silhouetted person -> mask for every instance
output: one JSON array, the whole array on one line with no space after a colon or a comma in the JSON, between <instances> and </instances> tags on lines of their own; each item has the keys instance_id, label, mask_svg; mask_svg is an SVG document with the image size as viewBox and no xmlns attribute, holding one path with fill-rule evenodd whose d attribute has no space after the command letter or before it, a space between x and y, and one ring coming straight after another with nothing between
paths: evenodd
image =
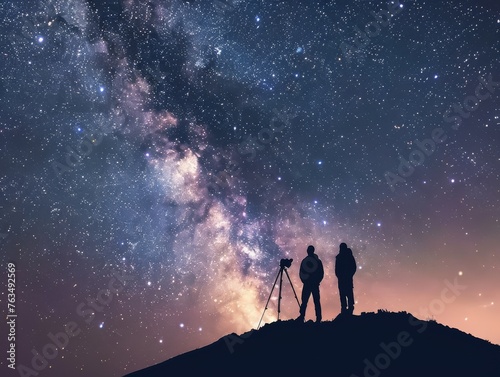
<instances>
[{"instance_id":1,"label":"silhouetted person","mask_svg":"<svg viewBox=\"0 0 500 377\"><path fill-rule=\"evenodd\" d=\"M341 313L353 314L354 309L353 280L353 276L356 271L356 263L351 249L347 247L346 243L341 243L339 249L339 254L336 256L335 273L338 279L338 284L341 306Z\"/></svg>"},{"instance_id":2,"label":"silhouetted person","mask_svg":"<svg viewBox=\"0 0 500 377\"><path fill-rule=\"evenodd\" d=\"M308 256L302 260L300 268L300 278L303 283L302 298L302 303L300 309L300 316L296 319L299 321L304 321L307 304L310 296L312 293L315 307L316 321L320 322L322 318L321 310L319 286L324 276L324 271L322 262L314 252L315 250L314 246L310 245L307 249Z\"/></svg>"}]
</instances>

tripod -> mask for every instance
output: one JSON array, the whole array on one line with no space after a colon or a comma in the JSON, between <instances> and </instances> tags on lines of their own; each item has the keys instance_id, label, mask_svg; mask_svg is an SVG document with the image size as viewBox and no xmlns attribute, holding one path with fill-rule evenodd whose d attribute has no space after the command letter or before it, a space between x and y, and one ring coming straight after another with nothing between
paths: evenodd
<instances>
[{"instance_id":1,"label":"tripod","mask_svg":"<svg viewBox=\"0 0 500 377\"><path fill-rule=\"evenodd\" d=\"M257 329L259 329L265 312L268 308L269 303L277 281L280 277L279 289L278 304L278 322L280 319L281 304L282 294L283 272L285 272L294 294L296 300L300 310L300 303L288 273L287 268L284 263L280 263L280 267L278 273L274 282L269 296L264 310L258 325Z\"/></svg>"}]
</instances>

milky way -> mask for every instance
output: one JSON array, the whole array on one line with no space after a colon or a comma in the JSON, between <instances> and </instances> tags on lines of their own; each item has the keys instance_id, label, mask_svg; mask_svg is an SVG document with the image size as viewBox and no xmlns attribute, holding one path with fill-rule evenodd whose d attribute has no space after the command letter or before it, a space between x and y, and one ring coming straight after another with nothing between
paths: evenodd
<instances>
[{"instance_id":1,"label":"milky way","mask_svg":"<svg viewBox=\"0 0 500 377\"><path fill-rule=\"evenodd\" d=\"M0 149L0 238L5 275L8 261L16 264L16 363L33 369L32 358L72 321L78 333L37 372L41 376L119 376L212 342L229 333L241 333L257 326L282 258L294 258L289 271L293 286L300 293L298 265L312 243L326 268L321 290L325 321L334 318L341 311L333 265L340 241L349 244L359 265L355 278L356 311L406 310L423 319L432 319L500 344L499 313L500 174L500 6L497 1L297 1L115 1L49 0L40 2L2 2L0 45ZM298 307L288 283L284 283L282 319L298 317ZM275 321L277 314L276 288L263 322ZM5 308L8 290L5 283L0 295ZM315 316L311 302L306 318Z\"/></svg>"}]
</instances>

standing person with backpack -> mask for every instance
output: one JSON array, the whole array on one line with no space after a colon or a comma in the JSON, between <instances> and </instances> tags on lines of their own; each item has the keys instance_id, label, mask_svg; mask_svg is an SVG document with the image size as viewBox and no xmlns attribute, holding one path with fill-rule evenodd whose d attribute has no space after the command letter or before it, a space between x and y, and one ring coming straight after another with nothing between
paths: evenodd
<instances>
[{"instance_id":1,"label":"standing person with backpack","mask_svg":"<svg viewBox=\"0 0 500 377\"><path fill-rule=\"evenodd\" d=\"M341 314L348 314L352 315L354 308L353 279L353 277L357 269L355 260L351 249L347 247L346 243L341 243L339 247L339 253L336 257L335 269L335 273L338 279L338 284L341 306Z\"/></svg>"}]
</instances>

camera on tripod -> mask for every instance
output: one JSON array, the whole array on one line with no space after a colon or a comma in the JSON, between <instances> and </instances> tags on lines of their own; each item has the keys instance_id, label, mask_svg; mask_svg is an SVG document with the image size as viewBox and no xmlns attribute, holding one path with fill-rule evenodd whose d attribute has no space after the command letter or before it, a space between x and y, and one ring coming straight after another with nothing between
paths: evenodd
<instances>
[{"instance_id":1,"label":"camera on tripod","mask_svg":"<svg viewBox=\"0 0 500 377\"><path fill-rule=\"evenodd\" d=\"M287 268L291 267L293 259L289 259L283 258L280 262L280 267L278 273L274 282L264 310L260 319L257 329L259 329L262 322L262 320L267 309L274 289L279 277L280 281L279 283L278 306L278 321L280 320L281 304L282 295L283 275L283 271L287 277L293 292L296 300L300 309L300 303L288 273Z\"/></svg>"},{"instance_id":2,"label":"camera on tripod","mask_svg":"<svg viewBox=\"0 0 500 377\"><path fill-rule=\"evenodd\" d=\"M293 261L293 259L288 259L282 258L280 262L280 268L290 268L291 265Z\"/></svg>"}]
</instances>

